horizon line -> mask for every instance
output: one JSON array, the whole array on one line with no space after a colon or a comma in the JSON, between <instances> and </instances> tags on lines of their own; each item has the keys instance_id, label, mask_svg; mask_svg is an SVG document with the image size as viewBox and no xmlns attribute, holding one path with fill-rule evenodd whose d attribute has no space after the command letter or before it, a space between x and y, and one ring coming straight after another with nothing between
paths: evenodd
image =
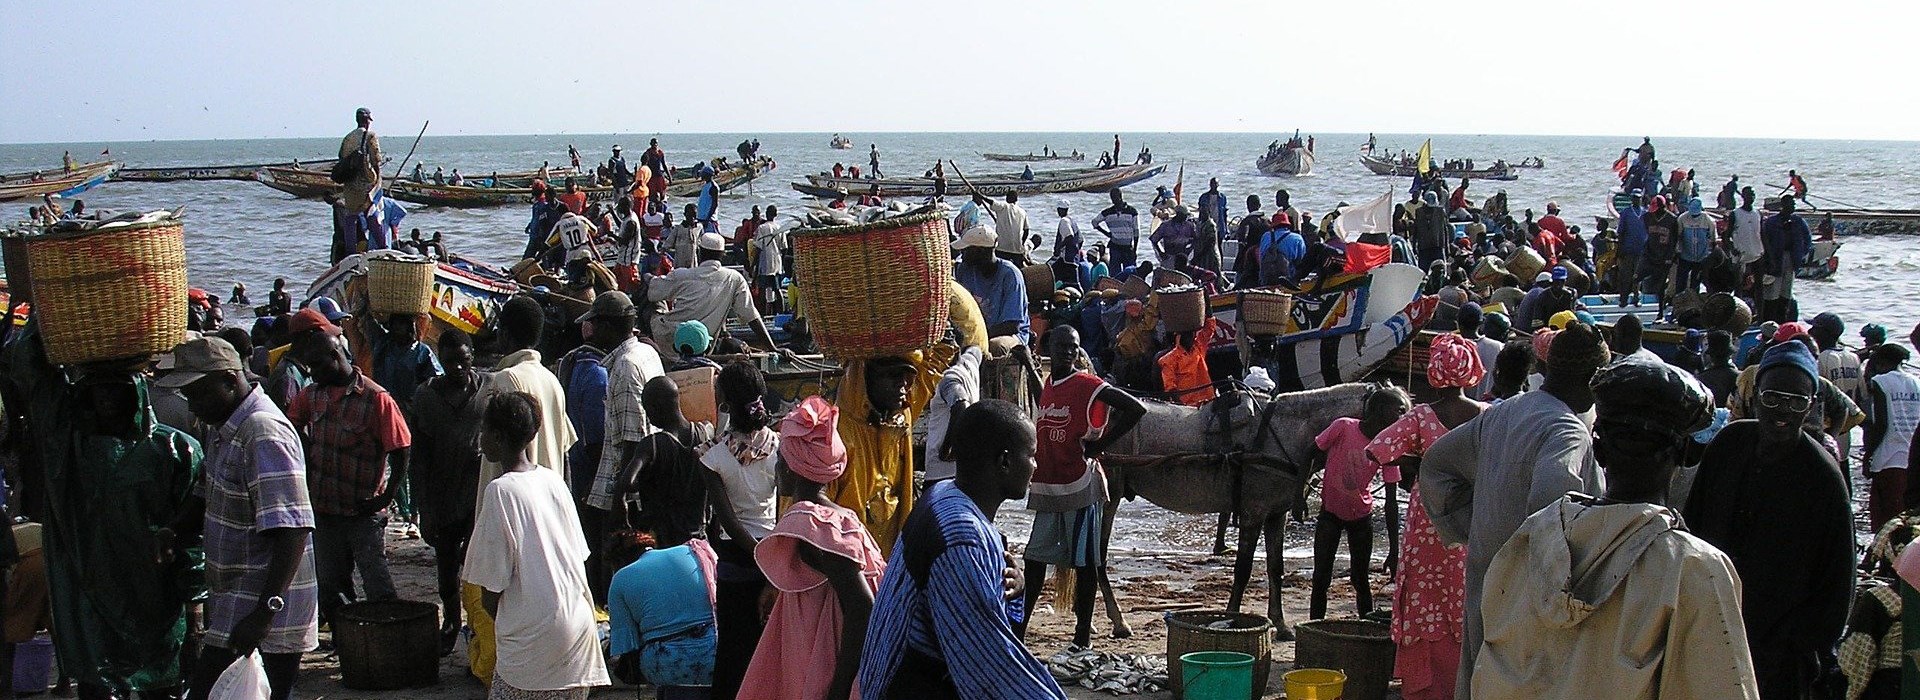
<instances>
[{"instance_id":1,"label":"horizon line","mask_svg":"<svg viewBox=\"0 0 1920 700\"><path fill-rule=\"evenodd\" d=\"M701 136L775 134L783 135L884 134L1079 134L1096 135L1125 134L1210 135L1260 135L1283 134L1283 131L1245 131L1219 130L1051 131L1038 130L1018 131L974 129L970 130L859 130L825 131L803 130L619 132L608 131L434 134L442 138L465 137L528 137L628 135L645 136ZM0 146L52 146L198 142L294 140L336 138L325 134L302 136L251 136L204 138L174 138L60 141L18 141L0 140ZM1310 132L1301 128L1301 135L1356 135L1432 137L1462 136L1477 137L1604 138L1632 139L1628 134L1610 134L1447 132L1378 132L1338 131ZM1920 143L1920 139L1763 136L1737 136L1668 134L1662 139L1699 139L1757 141L1811 141L1905 143Z\"/></svg>"}]
</instances>

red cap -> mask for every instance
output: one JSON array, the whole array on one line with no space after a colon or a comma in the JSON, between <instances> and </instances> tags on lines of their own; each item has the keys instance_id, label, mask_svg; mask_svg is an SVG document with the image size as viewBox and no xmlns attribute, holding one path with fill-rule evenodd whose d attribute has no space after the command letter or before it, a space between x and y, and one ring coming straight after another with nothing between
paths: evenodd
<instances>
[{"instance_id":1,"label":"red cap","mask_svg":"<svg viewBox=\"0 0 1920 700\"><path fill-rule=\"evenodd\" d=\"M311 308L305 308L292 315L289 322L289 329L292 334L299 334L313 330L319 330L330 336L338 336L342 334L342 329L330 321L318 310Z\"/></svg>"},{"instance_id":2,"label":"red cap","mask_svg":"<svg viewBox=\"0 0 1920 700\"><path fill-rule=\"evenodd\" d=\"M1804 322L1795 321L1781 325L1773 337L1773 342L1780 343L1800 337L1810 335L1811 326Z\"/></svg>"},{"instance_id":3,"label":"red cap","mask_svg":"<svg viewBox=\"0 0 1920 700\"><path fill-rule=\"evenodd\" d=\"M1272 224L1276 226L1283 225L1291 226L1291 221L1290 217L1286 211L1279 211L1281 212L1276 212L1272 219Z\"/></svg>"}]
</instances>

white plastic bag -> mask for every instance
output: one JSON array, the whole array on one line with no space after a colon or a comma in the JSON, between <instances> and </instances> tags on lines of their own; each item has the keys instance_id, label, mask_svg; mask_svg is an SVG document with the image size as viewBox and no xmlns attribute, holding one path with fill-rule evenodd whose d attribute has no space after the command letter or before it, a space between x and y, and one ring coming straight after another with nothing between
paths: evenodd
<instances>
[{"instance_id":1,"label":"white plastic bag","mask_svg":"<svg viewBox=\"0 0 1920 700\"><path fill-rule=\"evenodd\" d=\"M221 674L211 688L209 700L270 700L270 687L260 655L255 652L244 657L237 659Z\"/></svg>"}]
</instances>

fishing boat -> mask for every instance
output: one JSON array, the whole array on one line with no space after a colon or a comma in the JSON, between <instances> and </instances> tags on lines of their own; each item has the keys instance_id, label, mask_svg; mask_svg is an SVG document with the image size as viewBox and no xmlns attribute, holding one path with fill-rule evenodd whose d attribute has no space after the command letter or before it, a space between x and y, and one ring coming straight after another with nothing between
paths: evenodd
<instances>
[{"instance_id":1,"label":"fishing boat","mask_svg":"<svg viewBox=\"0 0 1920 700\"><path fill-rule=\"evenodd\" d=\"M266 167L300 168L329 171L337 159L317 159L309 161L294 160L285 162L227 165L133 168L121 168L112 179L118 181L151 182L239 180L255 180L258 171Z\"/></svg>"},{"instance_id":2,"label":"fishing boat","mask_svg":"<svg viewBox=\"0 0 1920 700\"><path fill-rule=\"evenodd\" d=\"M1534 156L1523 159L1513 166L1517 168L1539 169L1544 168L1544 159L1540 157Z\"/></svg>"},{"instance_id":3,"label":"fishing boat","mask_svg":"<svg viewBox=\"0 0 1920 700\"><path fill-rule=\"evenodd\" d=\"M301 198L318 199L329 193L338 191L341 185L332 181L329 170L274 166L257 168L253 179L266 186Z\"/></svg>"},{"instance_id":4,"label":"fishing boat","mask_svg":"<svg viewBox=\"0 0 1920 700\"><path fill-rule=\"evenodd\" d=\"M1209 300L1209 313L1216 319L1235 328L1243 366L1265 366L1278 391L1294 391L1324 387L1364 379L1398 350L1410 342L1432 317L1438 303L1437 297L1417 294L1425 274L1415 265L1390 263L1361 274L1338 276L1311 294L1294 294L1285 333L1260 338L1246 332L1238 317L1237 294L1217 295ZM1271 351L1260 347L1271 342Z\"/></svg>"},{"instance_id":5,"label":"fishing boat","mask_svg":"<svg viewBox=\"0 0 1920 700\"><path fill-rule=\"evenodd\" d=\"M445 185L396 179L388 184L387 193L396 200L423 205L462 208L478 208L529 204L534 200L533 189L527 186L494 187ZM758 177L773 167L773 161L765 156L748 164L731 166L717 171L714 177L715 185L723 192L739 187ZM667 195L678 197L696 196L705 182L693 168L682 168L673 172L667 188ZM580 186L579 191L586 194L589 201L611 201L617 194L611 185ZM562 185L553 183L556 190L562 189Z\"/></svg>"},{"instance_id":6,"label":"fishing boat","mask_svg":"<svg viewBox=\"0 0 1920 700\"><path fill-rule=\"evenodd\" d=\"M1010 192L1023 195L1076 192L1103 192L1144 181L1162 173L1166 165L1143 164L1102 169L1088 168L1036 171L1030 179L1019 173L994 174L967 178L983 195L1000 196ZM897 178L867 178L837 177L825 173L807 176L806 182L793 182L792 188L807 195L831 198L842 192L863 193L877 189L879 195L889 197L912 196L923 197L935 195L936 184L932 178L922 177ZM948 180L948 191L957 193L965 190L958 177Z\"/></svg>"},{"instance_id":7,"label":"fishing boat","mask_svg":"<svg viewBox=\"0 0 1920 700\"><path fill-rule=\"evenodd\" d=\"M1298 176L1311 174L1314 163L1313 151L1303 145L1298 145L1290 142L1277 148L1270 148L1266 153L1256 160L1256 167L1261 174L1272 176Z\"/></svg>"},{"instance_id":8,"label":"fishing boat","mask_svg":"<svg viewBox=\"0 0 1920 700\"><path fill-rule=\"evenodd\" d=\"M1060 160L1081 161L1085 160L1085 155L1076 151L1070 154L1063 154L1049 151L1039 154L1030 153L1026 155L994 153L982 153L981 157L986 160L1000 162L1039 162Z\"/></svg>"},{"instance_id":9,"label":"fishing boat","mask_svg":"<svg viewBox=\"0 0 1920 700\"><path fill-rule=\"evenodd\" d=\"M508 299L523 292L523 287L504 272L494 267L454 255L452 260L436 262L429 314L432 318L447 327L476 334ZM349 255L317 278L308 288L306 301L323 296L332 298L344 308L353 309L364 296L354 285L363 283L368 258L386 255L401 255L393 251L378 251L368 254Z\"/></svg>"},{"instance_id":10,"label":"fishing boat","mask_svg":"<svg viewBox=\"0 0 1920 700\"><path fill-rule=\"evenodd\" d=\"M479 187L499 186L504 187L530 187L533 180L541 177L540 171L536 169L527 171L471 173L462 175L464 186ZM578 169L570 167L548 168L545 178L550 184L560 185L569 177L583 177ZM414 183L444 185L450 171L442 171L440 181L433 180L431 175L422 168L416 168L403 179Z\"/></svg>"},{"instance_id":11,"label":"fishing boat","mask_svg":"<svg viewBox=\"0 0 1920 700\"><path fill-rule=\"evenodd\" d=\"M853 143L849 138L836 134L830 142L830 147L837 150L846 150L853 148Z\"/></svg>"},{"instance_id":12,"label":"fishing boat","mask_svg":"<svg viewBox=\"0 0 1920 700\"><path fill-rule=\"evenodd\" d=\"M1481 169L1431 169L1430 174L1437 173L1440 177L1452 179L1463 178L1510 181L1519 179L1514 167L1502 161L1497 161L1492 167ZM1418 167L1414 162L1367 154L1362 154L1360 160L1374 175L1412 177L1418 175Z\"/></svg>"},{"instance_id":13,"label":"fishing boat","mask_svg":"<svg viewBox=\"0 0 1920 700\"><path fill-rule=\"evenodd\" d=\"M84 192L108 180L119 167L119 163L111 161L75 165L71 170L65 168L0 176L0 203L40 197L48 195L68 197Z\"/></svg>"}]
</instances>

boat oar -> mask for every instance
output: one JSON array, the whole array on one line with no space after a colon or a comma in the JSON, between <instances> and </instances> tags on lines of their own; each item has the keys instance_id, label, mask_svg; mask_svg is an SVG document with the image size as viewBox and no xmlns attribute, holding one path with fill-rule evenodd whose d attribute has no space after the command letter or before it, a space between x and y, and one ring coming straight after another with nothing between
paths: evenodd
<instances>
[{"instance_id":1,"label":"boat oar","mask_svg":"<svg viewBox=\"0 0 1920 700\"><path fill-rule=\"evenodd\" d=\"M1862 207L1819 195L1808 193L1805 198L1814 199L1819 199L1833 204L1852 209L1863 209L1866 207ZM1779 188L1782 193L1788 192L1793 188L1789 187L1783 187L1769 183L1762 183L1768 187L1774 187Z\"/></svg>"},{"instance_id":2,"label":"boat oar","mask_svg":"<svg viewBox=\"0 0 1920 700\"><path fill-rule=\"evenodd\" d=\"M966 177L956 163L955 164L950 158L947 162L953 169L955 173L973 196L984 199L985 195L980 192ZM991 207L986 207L984 210L989 218L997 223L997 217L995 216Z\"/></svg>"},{"instance_id":3,"label":"boat oar","mask_svg":"<svg viewBox=\"0 0 1920 700\"><path fill-rule=\"evenodd\" d=\"M423 121L423 126L410 147L408 152L397 169L393 179L400 179L400 174L404 172L405 165L409 162L426 130L430 120Z\"/></svg>"}]
</instances>

